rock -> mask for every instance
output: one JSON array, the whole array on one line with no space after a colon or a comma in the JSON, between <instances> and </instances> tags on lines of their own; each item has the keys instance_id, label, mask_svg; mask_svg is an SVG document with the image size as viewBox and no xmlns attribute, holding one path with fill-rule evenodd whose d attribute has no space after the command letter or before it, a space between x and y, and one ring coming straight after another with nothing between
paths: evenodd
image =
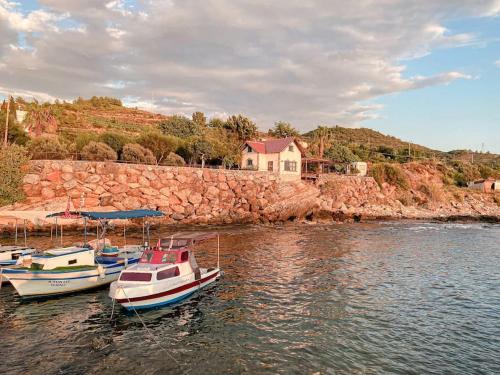
<instances>
[{"instance_id":1,"label":"rock","mask_svg":"<svg viewBox=\"0 0 500 375\"><path fill-rule=\"evenodd\" d=\"M85 182L90 183L99 183L97 182L101 181L101 177L99 175L93 174L95 175L90 175L86 180Z\"/></svg>"},{"instance_id":2,"label":"rock","mask_svg":"<svg viewBox=\"0 0 500 375\"><path fill-rule=\"evenodd\" d=\"M130 210L133 209L138 209L142 207L141 203L137 198L133 197L128 197L124 199L121 202L125 208L126 209Z\"/></svg>"},{"instance_id":3,"label":"rock","mask_svg":"<svg viewBox=\"0 0 500 375\"><path fill-rule=\"evenodd\" d=\"M70 190L78 186L78 182L77 181L73 179L74 180L70 180L64 183L63 186L65 190Z\"/></svg>"},{"instance_id":4,"label":"rock","mask_svg":"<svg viewBox=\"0 0 500 375\"><path fill-rule=\"evenodd\" d=\"M54 183L57 183L61 181L61 172L59 171L55 171L48 174L47 173L46 180L47 180Z\"/></svg>"},{"instance_id":5,"label":"rock","mask_svg":"<svg viewBox=\"0 0 500 375\"><path fill-rule=\"evenodd\" d=\"M194 193L188 196L188 201L193 204L200 204L202 202L202 198L201 194L197 193Z\"/></svg>"},{"instance_id":6,"label":"rock","mask_svg":"<svg viewBox=\"0 0 500 375\"><path fill-rule=\"evenodd\" d=\"M23 183L26 184L30 184L34 185L39 183L40 181L40 176L36 174L26 174L23 179Z\"/></svg>"},{"instance_id":7,"label":"rock","mask_svg":"<svg viewBox=\"0 0 500 375\"><path fill-rule=\"evenodd\" d=\"M41 193L42 198L46 199L50 199L54 198L56 194L55 194L54 190L51 189L47 187L43 187L45 188L42 188Z\"/></svg>"},{"instance_id":8,"label":"rock","mask_svg":"<svg viewBox=\"0 0 500 375\"><path fill-rule=\"evenodd\" d=\"M70 164L63 164L61 170L64 173L73 173L73 166Z\"/></svg>"},{"instance_id":9,"label":"rock","mask_svg":"<svg viewBox=\"0 0 500 375\"><path fill-rule=\"evenodd\" d=\"M174 213L172 216L172 220L173 219L177 221L183 220L186 217L182 214L178 213Z\"/></svg>"},{"instance_id":10,"label":"rock","mask_svg":"<svg viewBox=\"0 0 500 375\"><path fill-rule=\"evenodd\" d=\"M115 185L109 188L109 192L113 194L115 194L124 193L128 191L128 185L124 184L117 184L119 185Z\"/></svg>"}]
</instances>

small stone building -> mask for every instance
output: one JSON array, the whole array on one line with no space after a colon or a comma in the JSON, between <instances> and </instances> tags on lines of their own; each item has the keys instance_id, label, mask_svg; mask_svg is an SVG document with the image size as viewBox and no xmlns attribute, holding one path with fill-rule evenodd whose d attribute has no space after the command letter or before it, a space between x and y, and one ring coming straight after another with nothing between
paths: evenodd
<instances>
[{"instance_id":1,"label":"small stone building","mask_svg":"<svg viewBox=\"0 0 500 375\"><path fill-rule=\"evenodd\" d=\"M246 141L242 148L242 169L248 169L260 171L267 171L277 173L283 180L300 180L301 176L301 165L303 150L302 145L293 137L286 137L288 138L266 140L262 141Z\"/></svg>"}]
</instances>

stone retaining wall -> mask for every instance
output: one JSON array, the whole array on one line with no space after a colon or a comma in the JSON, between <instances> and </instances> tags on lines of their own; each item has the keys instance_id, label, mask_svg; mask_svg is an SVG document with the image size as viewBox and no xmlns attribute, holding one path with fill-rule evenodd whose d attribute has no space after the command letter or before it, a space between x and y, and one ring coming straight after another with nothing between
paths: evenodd
<instances>
[{"instance_id":1,"label":"stone retaining wall","mask_svg":"<svg viewBox=\"0 0 500 375\"><path fill-rule=\"evenodd\" d=\"M123 164L106 162L56 161L31 161L29 173L24 177L23 186L27 198L23 203L25 210L30 206L51 210L65 208L68 197L71 199L72 209L79 209L82 203L85 210L122 210L142 208L160 209L168 214L168 219L175 221L203 223L208 222L241 222L258 218L269 202L278 200L277 193L279 182L279 176L265 172L224 170Z\"/></svg>"}]
</instances>

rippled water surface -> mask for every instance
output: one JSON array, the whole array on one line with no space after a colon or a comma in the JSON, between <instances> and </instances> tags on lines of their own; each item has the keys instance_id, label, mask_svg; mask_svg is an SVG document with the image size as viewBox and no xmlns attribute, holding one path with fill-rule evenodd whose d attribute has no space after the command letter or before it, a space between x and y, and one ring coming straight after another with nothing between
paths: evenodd
<instances>
[{"instance_id":1,"label":"rippled water surface","mask_svg":"<svg viewBox=\"0 0 500 375\"><path fill-rule=\"evenodd\" d=\"M489 374L500 373L500 226L484 224L375 223L371 224L266 227L253 226L221 228L221 266L226 274L221 281L180 304L140 313L146 329L138 317L118 309L110 321L112 306L106 289L45 301L21 302L11 286L3 287L0 292L0 374L113 374L128 373L163 374L167 373L218 374L224 373L281 374ZM213 265L215 261L214 247L207 244L196 252L200 264ZM45 238L32 238L32 244L46 248L50 241Z\"/></svg>"}]
</instances>

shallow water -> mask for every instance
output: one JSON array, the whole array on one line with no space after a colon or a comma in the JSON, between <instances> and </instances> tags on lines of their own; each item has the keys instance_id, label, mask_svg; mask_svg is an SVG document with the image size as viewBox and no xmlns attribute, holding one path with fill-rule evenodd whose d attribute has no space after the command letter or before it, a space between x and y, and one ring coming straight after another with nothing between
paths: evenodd
<instances>
[{"instance_id":1,"label":"shallow water","mask_svg":"<svg viewBox=\"0 0 500 375\"><path fill-rule=\"evenodd\" d=\"M500 224L371 223L367 224L269 227L254 226L222 228L221 249L221 266L227 274L221 281L180 304L140 313L147 330L138 317L118 309L110 322L112 306L106 289L45 301L21 302L11 286L0 290L0 374L98 374L133 373L163 374L168 373L213 374L227 373L276 374L387 374L500 373ZM200 265L213 265L216 260L211 243L196 251ZM31 243L42 248L51 245L48 238L32 238ZM66 242L80 239L67 237Z\"/></svg>"}]
</instances>

